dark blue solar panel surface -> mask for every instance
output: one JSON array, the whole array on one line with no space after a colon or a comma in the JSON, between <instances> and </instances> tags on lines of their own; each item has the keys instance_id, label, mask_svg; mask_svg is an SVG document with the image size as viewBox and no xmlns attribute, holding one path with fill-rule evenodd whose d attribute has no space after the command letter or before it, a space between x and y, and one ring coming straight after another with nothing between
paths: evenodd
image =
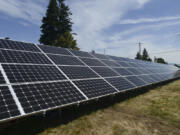
<instances>
[{"instance_id":1,"label":"dark blue solar panel surface","mask_svg":"<svg viewBox=\"0 0 180 135\"><path fill-rule=\"evenodd\" d=\"M86 52L79 51L71 50L70 50L75 56L86 57L93 58L93 56Z\"/></svg>"},{"instance_id":2,"label":"dark blue solar panel surface","mask_svg":"<svg viewBox=\"0 0 180 135\"><path fill-rule=\"evenodd\" d=\"M44 45L36 45L34 44L0 39L0 63L2 66L2 70L0 67L0 121L10 119L19 116L23 116L30 113L35 113L76 103L94 98L98 98L104 96L111 95L120 91L132 90L138 87L145 86L149 84L160 82L178 77L180 77L180 72L178 73L178 69L173 66L165 65L126 58L111 56L100 54L92 54L81 51L77 51L60 48Z\"/></svg>"},{"instance_id":3,"label":"dark blue solar panel surface","mask_svg":"<svg viewBox=\"0 0 180 135\"><path fill-rule=\"evenodd\" d=\"M6 86L0 86L0 121L4 119L8 119L12 117L15 117L20 115L20 113L11 94L8 87Z\"/></svg>"},{"instance_id":4,"label":"dark blue solar panel surface","mask_svg":"<svg viewBox=\"0 0 180 135\"><path fill-rule=\"evenodd\" d=\"M82 61L89 66L105 66L103 63L96 59L82 58L81 59Z\"/></svg>"},{"instance_id":5,"label":"dark blue solar panel surface","mask_svg":"<svg viewBox=\"0 0 180 135\"><path fill-rule=\"evenodd\" d=\"M118 67L121 66L113 61L107 60L102 60L102 62L111 67Z\"/></svg>"},{"instance_id":6,"label":"dark blue solar panel surface","mask_svg":"<svg viewBox=\"0 0 180 135\"><path fill-rule=\"evenodd\" d=\"M52 47L45 45L39 45L40 48L46 53L56 54L65 55L71 55L71 53L67 52L69 51L63 48Z\"/></svg>"},{"instance_id":7,"label":"dark blue solar panel surface","mask_svg":"<svg viewBox=\"0 0 180 135\"><path fill-rule=\"evenodd\" d=\"M97 58L102 59L108 59L106 60L110 59L107 55L99 54L91 54L93 55Z\"/></svg>"},{"instance_id":8,"label":"dark blue solar panel surface","mask_svg":"<svg viewBox=\"0 0 180 135\"><path fill-rule=\"evenodd\" d=\"M126 79L122 77L118 77L116 78L107 78L106 80L111 84L117 89L120 91L124 90L136 88L134 87L136 86L126 80Z\"/></svg>"},{"instance_id":9,"label":"dark blue solar panel surface","mask_svg":"<svg viewBox=\"0 0 180 135\"><path fill-rule=\"evenodd\" d=\"M75 57L67 56L53 55L48 55L53 61L55 63L58 65L84 65L82 62Z\"/></svg>"},{"instance_id":10,"label":"dark blue solar panel surface","mask_svg":"<svg viewBox=\"0 0 180 135\"><path fill-rule=\"evenodd\" d=\"M124 68L114 68L114 70L115 70L122 76L134 75L131 73L131 72Z\"/></svg>"},{"instance_id":11,"label":"dark blue solar panel surface","mask_svg":"<svg viewBox=\"0 0 180 135\"><path fill-rule=\"evenodd\" d=\"M0 84L5 84L6 83L4 78L0 70Z\"/></svg>"},{"instance_id":12,"label":"dark blue solar panel surface","mask_svg":"<svg viewBox=\"0 0 180 135\"><path fill-rule=\"evenodd\" d=\"M118 64L122 67L133 67L131 65L126 62L117 61Z\"/></svg>"},{"instance_id":13,"label":"dark blue solar panel surface","mask_svg":"<svg viewBox=\"0 0 180 135\"><path fill-rule=\"evenodd\" d=\"M140 70L139 68L128 68L127 70L135 75L139 75L143 74Z\"/></svg>"},{"instance_id":14,"label":"dark blue solar panel surface","mask_svg":"<svg viewBox=\"0 0 180 135\"><path fill-rule=\"evenodd\" d=\"M4 50L0 50L0 62L3 63L24 63L39 64L51 64L51 63L46 57L44 54L38 53L25 52L17 51Z\"/></svg>"},{"instance_id":15,"label":"dark blue solar panel surface","mask_svg":"<svg viewBox=\"0 0 180 135\"><path fill-rule=\"evenodd\" d=\"M148 84L136 76L128 76L130 77L125 77L134 84L139 87L140 86L144 86Z\"/></svg>"},{"instance_id":16,"label":"dark blue solar panel surface","mask_svg":"<svg viewBox=\"0 0 180 135\"><path fill-rule=\"evenodd\" d=\"M7 49L20 50L27 51L40 52L40 51L34 44L30 43L19 42L15 41L7 40L0 39L0 48Z\"/></svg>"},{"instance_id":17,"label":"dark blue solar panel surface","mask_svg":"<svg viewBox=\"0 0 180 135\"><path fill-rule=\"evenodd\" d=\"M138 68L142 74L151 74L151 72L146 69L141 67L142 68Z\"/></svg>"},{"instance_id":18,"label":"dark blue solar panel surface","mask_svg":"<svg viewBox=\"0 0 180 135\"><path fill-rule=\"evenodd\" d=\"M161 80L157 75L153 74L154 75L149 75L151 78L157 82L161 81Z\"/></svg>"},{"instance_id":19,"label":"dark blue solar panel surface","mask_svg":"<svg viewBox=\"0 0 180 135\"><path fill-rule=\"evenodd\" d=\"M31 82L42 81L52 81L57 80L55 81L61 80L65 80L66 78L61 73L55 66L51 66L33 65L16 65L10 64L12 65L3 65L3 67L11 83Z\"/></svg>"},{"instance_id":20,"label":"dark blue solar panel surface","mask_svg":"<svg viewBox=\"0 0 180 135\"><path fill-rule=\"evenodd\" d=\"M71 103L77 102L85 99L81 93L69 82L59 82L55 83L46 83L40 84L14 85L13 87L20 101L21 102L25 112L27 113L31 113L35 111L38 111L56 107Z\"/></svg>"},{"instance_id":21,"label":"dark blue solar panel surface","mask_svg":"<svg viewBox=\"0 0 180 135\"><path fill-rule=\"evenodd\" d=\"M147 75L139 75L141 76L137 76L142 80L143 80L149 84L154 83L156 81L154 80L149 76Z\"/></svg>"},{"instance_id":22,"label":"dark blue solar panel surface","mask_svg":"<svg viewBox=\"0 0 180 135\"><path fill-rule=\"evenodd\" d=\"M101 79L96 79L92 80L88 80L76 81L74 82L88 97L89 98L95 98L101 96L103 96L117 92L116 91L116 90L103 80Z\"/></svg>"},{"instance_id":23,"label":"dark blue solar panel surface","mask_svg":"<svg viewBox=\"0 0 180 135\"><path fill-rule=\"evenodd\" d=\"M119 76L119 75L109 68L107 67L92 67L93 70L97 72L95 73L97 73L101 76L104 77L108 77Z\"/></svg>"},{"instance_id":24,"label":"dark blue solar panel surface","mask_svg":"<svg viewBox=\"0 0 180 135\"><path fill-rule=\"evenodd\" d=\"M86 67L77 67L63 66L59 66L66 75L71 79L75 79L90 78L96 78L98 77L90 68Z\"/></svg>"}]
</instances>

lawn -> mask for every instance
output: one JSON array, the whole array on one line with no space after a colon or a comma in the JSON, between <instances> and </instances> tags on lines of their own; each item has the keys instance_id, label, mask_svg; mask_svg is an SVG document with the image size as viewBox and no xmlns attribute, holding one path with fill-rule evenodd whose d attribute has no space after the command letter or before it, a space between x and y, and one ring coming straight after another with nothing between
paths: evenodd
<instances>
[{"instance_id":1,"label":"lawn","mask_svg":"<svg viewBox=\"0 0 180 135\"><path fill-rule=\"evenodd\" d=\"M180 135L180 79L163 86L159 86L153 89L148 92L121 102L113 104L109 106L89 112L72 119L65 122L61 121L65 121L57 117L49 118L43 118L35 117L26 119L16 123L10 125L0 129L0 135L9 135L14 134L21 135L19 134L28 135L38 134L41 135ZM78 111L71 111L74 113L78 113ZM70 110L68 116L71 117Z\"/></svg>"}]
</instances>

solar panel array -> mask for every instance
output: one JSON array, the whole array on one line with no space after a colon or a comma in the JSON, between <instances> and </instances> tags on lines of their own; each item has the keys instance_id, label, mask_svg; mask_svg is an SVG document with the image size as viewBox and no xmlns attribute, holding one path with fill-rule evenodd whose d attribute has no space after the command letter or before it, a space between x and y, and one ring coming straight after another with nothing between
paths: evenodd
<instances>
[{"instance_id":1,"label":"solar panel array","mask_svg":"<svg viewBox=\"0 0 180 135\"><path fill-rule=\"evenodd\" d=\"M93 54L85 52L42 45L37 45L29 43L0 39L0 120L1 122L49 110L54 109L73 104L81 103L82 102L126 91L153 84L172 79L180 77L180 74L177 68L173 66L159 64L119 57L97 54Z\"/></svg>"}]
</instances>

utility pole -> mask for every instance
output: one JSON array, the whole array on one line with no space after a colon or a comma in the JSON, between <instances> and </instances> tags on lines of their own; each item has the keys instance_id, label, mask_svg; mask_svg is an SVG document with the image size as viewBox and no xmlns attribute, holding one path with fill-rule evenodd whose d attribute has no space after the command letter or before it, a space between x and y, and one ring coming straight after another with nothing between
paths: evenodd
<instances>
[{"instance_id":1,"label":"utility pole","mask_svg":"<svg viewBox=\"0 0 180 135\"><path fill-rule=\"evenodd\" d=\"M104 50L104 56L106 52L106 51L105 47Z\"/></svg>"},{"instance_id":2,"label":"utility pole","mask_svg":"<svg viewBox=\"0 0 180 135\"><path fill-rule=\"evenodd\" d=\"M141 56L141 48L143 43L140 42L136 44L140 45L139 46L139 53Z\"/></svg>"}]
</instances>

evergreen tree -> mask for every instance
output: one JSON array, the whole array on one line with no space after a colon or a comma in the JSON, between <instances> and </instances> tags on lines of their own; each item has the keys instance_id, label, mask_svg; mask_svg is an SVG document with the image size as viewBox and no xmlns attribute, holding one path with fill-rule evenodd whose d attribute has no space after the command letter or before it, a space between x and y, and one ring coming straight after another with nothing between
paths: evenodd
<instances>
[{"instance_id":1,"label":"evergreen tree","mask_svg":"<svg viewBox=\"0 0 180 135\"><path fill-rule=\"evenodd\" d=\"M76 40L74 40L71 33L70 32L66 32L63 34L55 41L54 46L60 46L64 48L71 48L75 50L79 50L79 49L76 45Z\"/></svg>"},{"instance_id":2,"label":"evergreen tree","mask_svg":"<svg viewBox=\"0 0 180 135\"><path fill-rule=\"evenodd\" d=\"M49 5L47 10L46 15L47 16L43 17L42 22L43 24L41 26L41 32L42 32L39 42L40 40L40 43L48 45L52 45L55 41L57 39L57 35L58 29L57 30L58 18L58 6L56 0L50 0Z\"/></svg>"},{"instance_id":3,"label":"evergreen tree","mask_svg":"<svg viewBox=\"0 0 180 135\"><path fill-rule=\"evenodd\" d=\"M137 59L141 60L141 56L139 52L136 54L135 60L136 59Z\"/></svg>"},{"instance_id":4,"label":"evergreen tree","mask_svg":"<svg viewBox=\"0 0 180 135\"><path fill-rule=\"evenodd\" d=\"M73 24L71 19L70 17L72 14L70 11L69 7L66 5L65 6L65 2L64 4L65 0L58 0L59 13L58 14L58 22L59 20L58 25L58 34L60 35L65 33L66 32L72 32L72 24Z\"/></svg>"},{"instance_id":5,"label":"evergreen tree","mask_svg":"<svg viewBox=\"0 0 180 135\"><path fill-rule=\"evenodd\" d=\"M147 51L144 47L142 58L142 60L147 60L149 56Z\"/></svg>"},{"instance_id":6,"label":"evergreen tree","mask_svg":"<svg viewBox=\"0 0 180 135\"><path fill-rule=\"evenodd\" d=\"M80 49L77 46L76 40L74 40L71 31L72 33L72 21L70 17L72 14L70 11L69 7L65 4L65 0L50 0L46 15L43 19L42 21L43 23L41 27L42 34L40 39L40 43L56 46L67 48L71 48L76 50Z\"/></svg>"},{"instance_id":7,"label":"evergreen tree","mask_svg":"<svg viewBox=\"0 0 180 135\"><path fill-rule=\"evenodd\" d=\"M142 58L142 60L147 61L152 61L152 59L150 58L148 53L146 49L144 47Z\"/></svg>"}]
</instances>

